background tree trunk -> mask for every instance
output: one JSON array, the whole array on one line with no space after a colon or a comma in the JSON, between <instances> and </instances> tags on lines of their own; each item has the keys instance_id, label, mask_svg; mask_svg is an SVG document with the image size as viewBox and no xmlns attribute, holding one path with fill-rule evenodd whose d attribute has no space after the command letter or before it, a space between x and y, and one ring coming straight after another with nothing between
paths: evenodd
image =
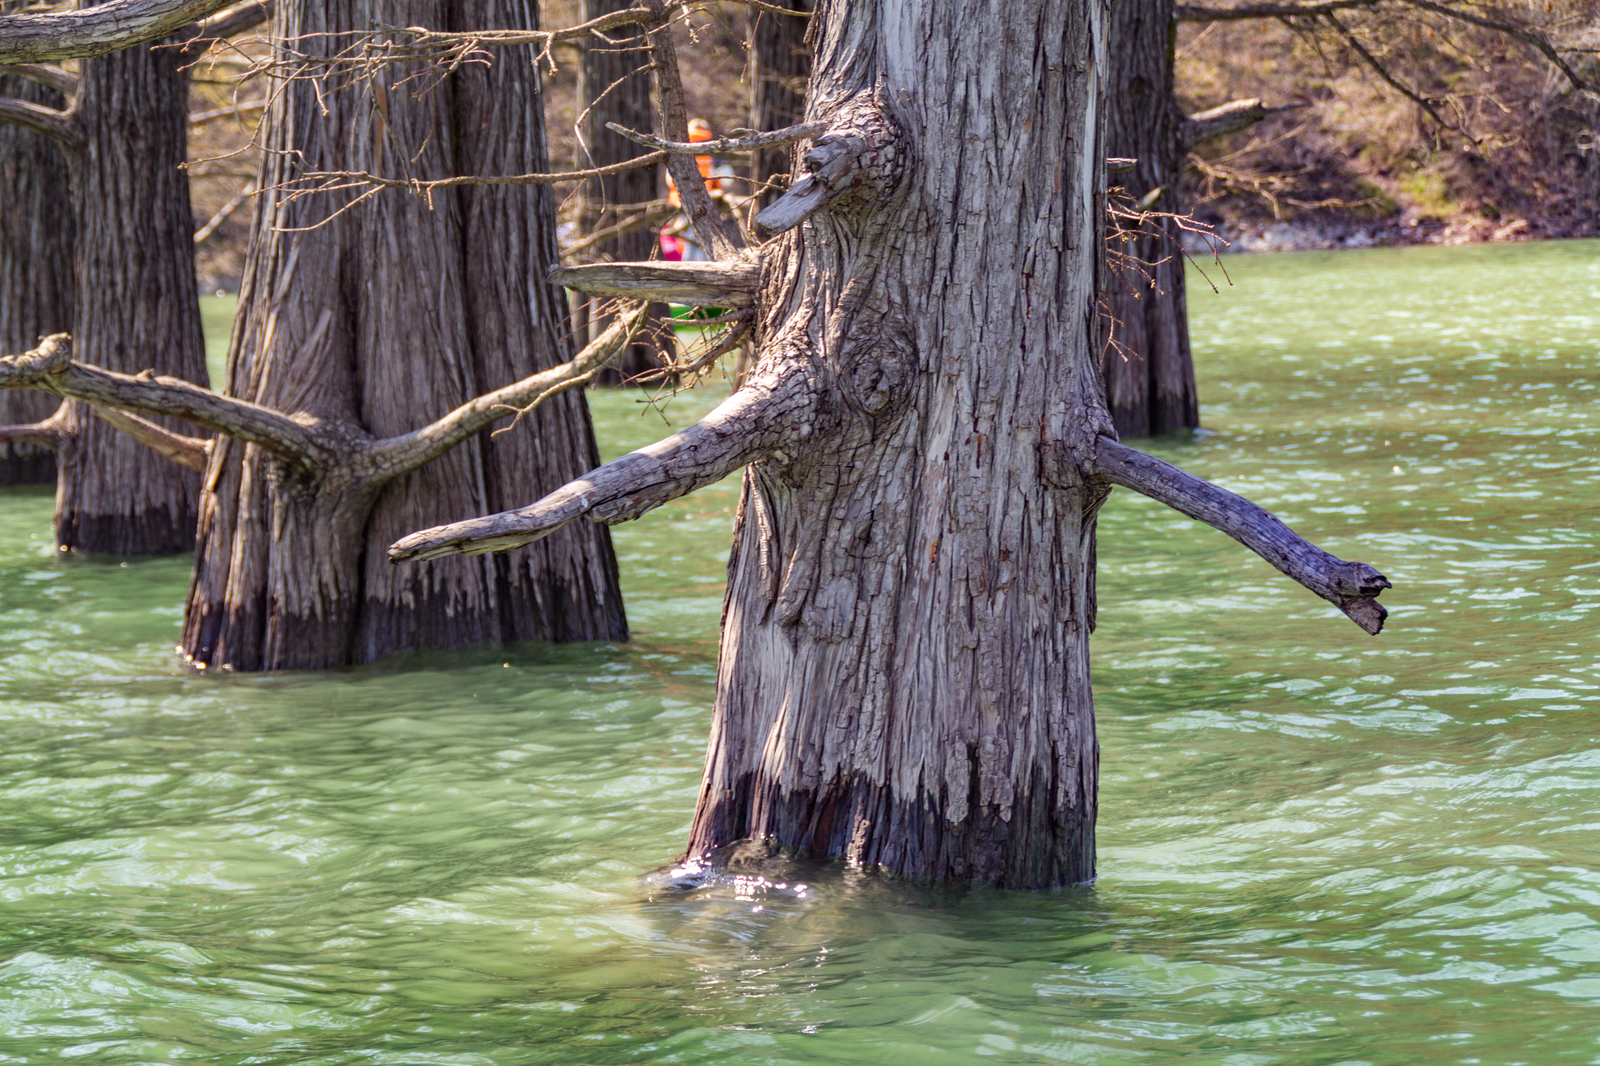
<instances>
[{"instance_id":1,"label":"background tree trunk","mask_svg":"<svg viewBox=\"0 0 1600 1066\"><path fill-rule=\"evenodd\" d=\"M654 131L647 51L619 51L593 39L586 42L577 80L576 97L583 115L575 165L581 169L622 163L650 153L650 149L606 129L609 121L646 134ZM583 187L578 232L590 234L615 225L657 198L657 167L651 166L588 180ZM599 377L603 384L614 384L662 365L659 352L672 353L672 331L666 305L653 305L648 329ZM658 258L658 229L654 226L641 226L596 245L584 259L637 262ZM599 336L614 319L591 311L591 304L584 302L576 315L579 346ZM583 22L635 6L632 0L583 0L581 15Z\"/></svg>"},{"instance_id":2,"label":"background tree trunk","mask_svg":"<svg viewBox=\"0 0 1600 1066\"><path fill-rule=\"evenodd\" d=\"M366 85L317 91L304 81L283 86L264 119L267 151L229 366L229 394L289 412L305 411L362 439L412 430L477 395L567 359L565 299L545 278L556 262L552 196L547 187L505 186L437 190L430 200L393 191L331 218L349 200L320 196L292 200L272 189L303 170L359 169L429 178L548 169L538 76L531 49L503 49L489 68L469 63L418 97L409 67L391 68ZM210 461L184 635L185 650L198 663L246 669L318 668L371 661L401 650L503 640L625 639L626 628L608 530L591 524L574 525L525 555L463 558L414 568L388 566L381 548L404 532L446 517L507 508L538 497L598 464L598 455L581 390L551 398L499 437L483 434L384 488L287 471L255 446L219 439ZM290 0L276 7L273 32L279 39L360 30L377 23L467 29L538 27L533 0L376 0L336 5Z\"/></svg>"},{"instance_id":3,"label":"background tree trunk","mask_svg":"<svg viewBox=\"0 0 1600 1066\"><path fill-rule=\"evenodd\" d=\"M750 14L749 51L752 84L751 103L751 129L770 132L802 122L805 112L805 84L810 75L811 52L805 38L810 19L755 11ZM792 168L793 146L787 146L755 152L752 177L758 189L770 181L775 187L761 194L761 203L769 203L786 189ZM793 11L812 11L814 0L777 0L777 5Z\"/></svg>"},{"instance_id":4,"label":"background tree trunk","mask_svg":"<svg viewBox=\"0 0 1600 1066\"><path fill-rule=\"evenodd\" d=\"M73 319L73 223L66 161L55 141L31 131L0 122L0 353L13 354L31 349L41 336L71 330ZM57 474L52 450L33 445L0 443L0 486L53 482ZM61 401L43 392L0 390L0 424L21 424L41 421L55 411ZM59 109L67 105L63 95L16 76L0 76L0 96L22 99ZM0 14L9 9L0 2Z\"/></svg>"},{"instance_id":5,"label":"background tree trunk","mask_svg":"<svg viewBox=\"0 0 1600 1066\"><path fill-rule=\"evenodd\" d=\"M1154 287L1130 279L1108 278L1105 297L1114 318L1117 344L1104 349L1100 361L1107 399L1118 433L1124 437L1154 435L1198 427L1198 402L1189 337L1183 268L1175 223L1162 219L1145 223L1151 232L1135 241L1128 251L1154 266ZM1147 210L1180 212L1179 187L1186 152L1179 132L1185 117L1173 97L1176 21L1174 0L1118 0L1109 9L1106 136L1108 156L1136 159L1135 167L1110 179L1138 202L1157 191Z\"/></svg>"},{"instance_id":6,"label":"background tree trunk","mask_svg":"<svg viewBox=\"0 0 1600 1066\"><path fill-rule=\"evenodd\" d=\"M871 167L905 165L893 194L841 199L783 237L765 271L766 334L748 394L816 389L795 430L771 458L748 467L730 566L719 680L706 773L690 840L695 857L746 837L922 877L978 878L1007 887L1041 888L1091 877L1098 760L1087 663L1093 615L1094 516L1106 489L1069 472L1064 489L1046 482L1045 445L1059 440L1080 451L1110 428L1097 383L1095 291L1105 154L1097 132L1104 31L1101 0L1051 0L999 10L986 0L822 4L806 118L827 120L844 151L863 122ZM877 89L872 118L852 118Z\"/></svg>"},{"instance_id":7,"label":"background tree trunk","mask_svg":"<svg viewBox=\"0 0 1600 1066\"><path fill-rule=\"evenodd\" d=\"M75 118L83 141L69 152L76 223L76 306L72 330L79 359L106 369L134 373L148 369L203 384L208 380L194 266L193 223L185 163L188 129L188 61L178 49L140 45L82 62ZM199 478L195 471L177 466L74 404L66 427L72 443L58 451L57 543L62 549L123 554L166 554L193 549Z\"/></svg>"}]
</instances>

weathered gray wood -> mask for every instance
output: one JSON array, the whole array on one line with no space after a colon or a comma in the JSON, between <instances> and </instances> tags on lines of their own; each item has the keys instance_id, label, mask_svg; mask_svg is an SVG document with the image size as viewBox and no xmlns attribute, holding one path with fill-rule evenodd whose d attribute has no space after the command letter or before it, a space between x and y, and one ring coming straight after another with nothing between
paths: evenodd
<instances>
[{"instance_id":1,"label":"weathered gray wood","mask_svg":"<svg viewBox=\"0 0 1600 1066\"><path fill-rule=\"evenodd\" d=\"M760 285L760 264L754 260L733 259L724 261L698 262L665 262L599 263L553 270L549 276L552 283L590 294L699 306L747 307L753 304Z\"/></svg>"},{"instance_id":2,"label":"weathered gray wood","mask_svg":"<svg viewBox=\"0 0 1600 1066\"><path fill-rule=\"evenodd\" d=\"M1361 628L1373 636L1381 631L1387 612L1375 598L1392 584L1369 564L1343 561L1306 541L1276 517L1250 501L1188 473L1170 463L1102 436L1097 442L1093 470L1111 482L1137 491L1228 534L1296 581L1344 611Z\"/></svg>"},{"instance_id":3,"label":"weathered gray wood","mask_svg":"<svg viewBox=\"0 0 1600 1066\"><path fill-rule=\"evenodd\" d=\"M165 37L230 5L236 0L106 0L98 5L76 11L0 15L0 63L35 63L94 57Z\"/></svg>"},{"instance_id":4,"label":"weathered gray wood","mask_svg":"<svg viewBox=\"0 0 1600 1066\"><path fill-rule=\"evenodd\" d=\"M204 471L210 454L211 441L174 433L150 421L123 411L106 408L94 408L96 416L165 457L196 471Z\"/></svg>"},{"instance_id":5,"label":"weathered gray wood","mask_svg":"<svg viewBox=\"0 0 1600 1066\"><path fill-rule=\"evenodd\" d=\"M723 478L746 463L771 453L783 435L785 423L795 412L793 403L785 404L765 383L749 384L701 420L677 434L600 467L528 507L430 529L404 537L389 548L390 561L423 560L455 555L505 551L537 540L586 515L607 524L634 519L660 505ZM794 390L789 400L805 403L804 390Z\"/></svg>"}]
</instances>

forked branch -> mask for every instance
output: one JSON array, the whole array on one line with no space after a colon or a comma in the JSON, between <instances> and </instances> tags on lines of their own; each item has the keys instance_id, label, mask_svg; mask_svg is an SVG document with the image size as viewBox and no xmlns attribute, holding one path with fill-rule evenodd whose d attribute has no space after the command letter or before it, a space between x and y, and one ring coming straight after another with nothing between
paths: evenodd
<instances>
[{"instance_id":1,"label":"forked branch","mask_svg":"<svg viewBox=\"0 0 1600 1066\"><path fill-rule=\"evenodd\" d=\"M307 468L318 466L327 451L318 442L310 426L277 411L221 395L180 379L145 373L133 376L73 362L71 336L61 333L45 339L37 349L21 355L0 357L0 388L33 388L111 409L177 418L260 446L292 465Z\"/></svg>"},{"instance_id":2,"label":"forked branch","mask_svg":"<svg viewBox=\"0 0 1600 1066\"><path fill-rule=\"evenodd\" d=\"M0 121L21 127L51 138L61 144L70 147L81 143L82 135L76 122L70 114L44 105L8 97L0 97Z\"/></svg>"},{"instance_id":3,"label":"forked branch","mask_svg":"<svg viewBox=\"0 0 1600 1066\"><path fill-rule=\"evenodd\" d=\"M67 432L66 427L67 404L63 403L50 417L36 423L0 425L0 445L15 444L27 444L55 449L60 447Z\"/></svg>"},{"instance_id":4,"label":"forked branch","mask_svg":"<svg viewBox=\"0 0 1600 1066\"><path fill-rule=\"evenodd\" d=\"M1141 493L1224 532L1321 597L1335 604L1366 632L1375 635L1381 631L1387 612L1377 601L1378 595L1392 583L1368 564L1343 561L1306 541L1276 517L1244 498L1194 476L1169 463L1105 437L1098 438L1093 471L1106 480Z\"/></svg>"},{"instance_id":5,"label":"forked branch","mask_svg":"<svg viewBox=\"0 0 1600 1066\"><path fill-rule=\"evenodd\" d=\"M784 424L784 397L770 387L752 381L699 422L670 437L608 463L525 508L420 531L398 541L388 549L391 562L504 551L536 541L582 516L609 524L633 519L660 505L720 479L745 464L771 454L779 445Z\"/></svg>"}]
</instances>

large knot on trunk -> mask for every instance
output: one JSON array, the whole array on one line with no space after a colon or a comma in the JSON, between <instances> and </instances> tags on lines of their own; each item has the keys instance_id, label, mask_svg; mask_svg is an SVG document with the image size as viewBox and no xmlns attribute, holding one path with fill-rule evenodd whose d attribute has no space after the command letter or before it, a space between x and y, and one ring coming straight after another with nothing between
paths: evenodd
<instances>
[{"instance_id":1,"label":"large knot on trunk","mask_svg":"<svg viewBox=\"0 0 1600 1066\"><path fill-rule=\"evenodd\" d=\"M803 174L786 193L757 215L756 226L769 237L792 229L819 211L863 203L885 203L898 187L908 168L909 148L901 125L892 115L883 92L877 91L861 93L844 103L825 119L825 128L802 159Z\"/></svg>"}]
</instances>

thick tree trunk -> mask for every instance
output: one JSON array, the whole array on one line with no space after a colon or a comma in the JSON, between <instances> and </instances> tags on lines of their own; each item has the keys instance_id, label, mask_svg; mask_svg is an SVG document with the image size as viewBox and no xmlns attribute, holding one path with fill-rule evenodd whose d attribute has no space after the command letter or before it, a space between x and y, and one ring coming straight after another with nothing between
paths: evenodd
<instances>
[{"instance_id":1,"label":"thick tree trunk","mask_svg":"<svg viewBox=\"0 0 1600 1066\"><path fill-rule=\"evenodd\" d=\"M135 374L148 369L201 384L207 379L193 252L193 223L186 172L188 61L178 49L141 45L82 62L75 121L82 140L68 151L77 228L75 338L81 359L107 369ZM193 550L199 478L197 472L177 466L73 404L65 428L73 443L58 452L57 544L61 549L124 554L167 554Z\"/></svg>"},{"instance_id":2,"label":"thick tree trunk","mask_svg":"<svg viewBox=\"0 0 1600 1066\"><path fill-rule=\"evenodd\" d=\"M37 133L0 122L0 355L30 350L42 336L70 330L73 312L73 223L66 161L55 142ZM37 445L0 443L0 486L54 482L57 474L52 449ZM48 417L61 402L53 396L34 391L0 391L0 425L35 423ZM58 109L66 107L62 94L16 76L0 76L0 96L26 100ZM8 7L0 3L0 14Z\"/></svg>"},{"instance_id":3,"label":"thick tree trunk","mask_svg":"<svg viewBox=\"0 0 1600 1066\"><path fill-rule=\"evenodd\" d=\"M810 19L753 10L749 38L749 58L752 82L751 105L751 127L758 131L778 130L802 122L805 112L805 86L811 69L811 53L805 37ZM789 185L794 148L786 146L755 152L752 175L758 189L770 183L772 187L761 194L763 204L772 202ZM793 11L810 12L814 0L778 0L777 6Z\"/></svg>"},{"instance_id":4,"label":"thick tree trunk","mask_svg":"<svg viewBox=\"0 0 1600 1066\"><path fill-rule=\"evenodd\" d=\"M653 132L647 52L619 50L595 39L587 42L577 81L577 98L584 111L576 166L580 169L618 164L648 154L651 150L606 128L612 122L642 133ZM650 165L585 182L579 221L580 232L591 233L615 226L657 198L657 168ZM604 384L614 384L661 366L662 344L670 355L673 337L665 305L651 307L651 327L600 378ZM654 226L640 226L598 244L584 256L584 260L641 261L657 257L658 233ZM577 315L579 344L588 343L610 326L613 319L584 304ZM633 0L583 0L582 15L584 22L635 6Z\"/></svg>"},{"instance_id":5,"label":"thick tree trunk","mask_svg":"<svg viewBox=\"0 0 1600 1066\"><path fill-rule=\"evenodd\" d=\"M349 201L317 195L294 200L273 189L303 170L358 169L423 178L548 170L537 74L531 49L505 49L490 68L468 63L419 98L409 68L394 68L359 88L317 88L307 81L283 85L266 116L262 187L230 359L229 394L281 410L314 416L358 441L404 433L481 393L567 359L565 302L545 277L556 262L552 200L548 187L498 186L437 190L430 201L394 191L332 216ZM575 527L528 555L453 560L423 568L392 568L380 549L401 533L445 516L501 508L541 495L597 464L596 446L580 391L548 399L503 436L482 435L380 489L336 466L297 472L253 445L219 440L208 469L183 647L197 664L246 669L318 668L371 661L404 649L454 646L479 641L622 639L626 632L610 538L601 527ZM276 7L274 36L319 42L301 35L362 30L371 24L426 25L453 29L537 27L533 0L381 0L337 5L291 0Z\"/></svg>"},{"instance_id":6,"label":"thick tree trunk","mask_svg":"<svg viewBox=\"0 0 1600 1066\"><path fill-rule=\"evenodd\" d=\"M1183 264L1179 251L1177 226L1169 219L1147 220L1146 233L1125 250L1153 266L1153 286L1131 277L1109 277L1104 294L1115 322L1115 343L1106 347L1100 359L1107 400L1119 435L1144 436L1190 429L1199 426L1198 402L1189 338ZM1186 150L1180 130L1185 119L1173 96L1176 19L1173 0L1119 0L1111 6L1108 35L1107 156L1137 160L1132 170L1112 177L1133 199L1156 211L1180 212L1179 186Z\"/></svg>"},{"instance_id":7,"label":"thick tree trunk","mask_svg":"<svg viewBox=\"0 0 1600 1066\"><path fill-rule=\"evenodd\" d=\"M1094 516L1105 490L1082 480L1066 490L1050 487L1040 449L1051 439L1085 443L1108 428L1095 369L1095 280L1104 155L1097 131L1104 13L1098 0L1045 0L1004 14L983 0L923 0L917 4L829 3L821 6L807 119L829 119L833 145L859 134L868 168L849 194L793 232L769 272L767 333L751 386L774 380L819 390L793 444L747 470L729 577L718 688L706 773L689 845L696 856L747 837L923 877L978 878L1009 887L1040 888L1092 876L1097 757L1087 654L1093 615ZM903 166L897 185L881 175Z\"/></svg>"}]
</instances>

